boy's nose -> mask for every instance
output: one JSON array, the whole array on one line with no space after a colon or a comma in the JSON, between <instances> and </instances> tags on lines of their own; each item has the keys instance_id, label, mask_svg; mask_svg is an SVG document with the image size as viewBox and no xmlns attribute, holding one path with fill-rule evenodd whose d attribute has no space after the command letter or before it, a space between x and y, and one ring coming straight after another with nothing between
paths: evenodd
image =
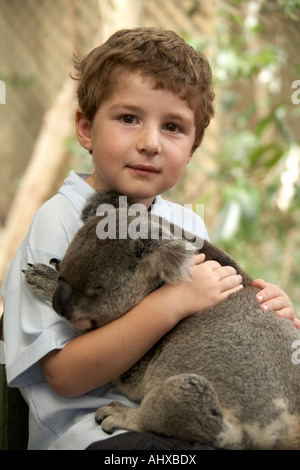
<instances>
[{"instance_id":1,"label":"boy's nose","mask_svg":"<svg viewBox=\"0 0 300 470\"><path fill-rule=\"evenodd\" d=\"M139 137L137 146L139 152L146 154L150 156L154 156L159 155L162 149L160 133L159 129L154 126L145 126L141 131Z\"/></svg>"}]
</instances>

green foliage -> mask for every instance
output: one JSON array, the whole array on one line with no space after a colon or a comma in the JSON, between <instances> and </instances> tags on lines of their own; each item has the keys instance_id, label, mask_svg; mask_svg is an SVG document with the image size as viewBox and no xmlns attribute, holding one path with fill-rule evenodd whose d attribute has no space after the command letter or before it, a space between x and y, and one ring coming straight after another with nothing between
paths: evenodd
<instances>
[{"instance_id":1,"label":"green foliage","mask_svg":"<svg viewBox=\"0 0 300 470\"><path fill-rule=\"evenodd\" d=\"M205 52L208 48L217 51L211 62L218 92L219 104L218 114L222 120L220 153L216 156L217 170L213 176L216 189L221 194L219 207L211 239L234 256L255 278L259 277L279 285L290 295L300 316L300 294L299 290L300 272L300 232L298 228L300 224L300 143L296 123L300 114L300 106L293 105L289 96L284 96L281 79L287 66L287 51L282 45L278 46L273 39L268 42L258 15L248 24L244 15L246 10L235 6L247 6L247 1L242 0L222 4L222 23L213 39L192 44ZM286 21L299 21L299 0L283 1L278 0L276 7L280 7ZM288 65L299 74L299 64Z\"/></svg>"},{"instance_id":2,"label":"green foliage","mask_svg":"<svg viewBox=\"0 0 300 470\"><path fill-rule=\"evenodd\" d=\"M278 0L279 5L281 5L286 15L293 20L296 21L300 19L300 0Z\"/></svg>"}]
</instances>

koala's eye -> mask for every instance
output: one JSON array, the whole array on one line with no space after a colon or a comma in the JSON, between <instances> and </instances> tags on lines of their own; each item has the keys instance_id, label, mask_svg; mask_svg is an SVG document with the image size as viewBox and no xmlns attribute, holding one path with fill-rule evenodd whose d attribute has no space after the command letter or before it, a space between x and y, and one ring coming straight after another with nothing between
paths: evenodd
<instances>
[{"instance_id":1,"label":"koala's eye","mask_svg":"<svg viewBox=\"0 0 300 470\"><path fill-rule=\"evenodd\" d=\"M87 294L89 296L96 296L100 294L103 290L103 286L101 285L97 285L99 286L93 286L87 289L86 295Z\"/></svg>"}]
</instances>

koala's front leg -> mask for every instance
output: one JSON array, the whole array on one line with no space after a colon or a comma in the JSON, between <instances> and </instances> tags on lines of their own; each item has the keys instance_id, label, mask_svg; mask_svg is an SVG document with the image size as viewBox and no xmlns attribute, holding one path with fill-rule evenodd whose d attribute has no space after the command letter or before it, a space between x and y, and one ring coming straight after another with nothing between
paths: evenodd
<instances>
[{"instance_id":1,"label":"koala's front leg","mask_svg":"<svg viewBox=\"0 0 300 470\"><path fill-rule=\"evenodd\" d=\"M38 263L34 265L28 264L29 269L21 271L25 274L26 280L30 287L33 292L41 297L46 299L52 302L52 298L55 291L57 287L58 281L58 271L46 265Z\"/></svg>"},{"instance_id":2,"label":"koala's front leg","mask_svg":"<svg viewBox=\"0 0 300 470\"><path fill-rule=\"evenodd\" d=\"M125 429L139 432L143 431L139 426L137 421L139 409L137 408L131 408L126 406L119 402L115 401L108 405L100 408L96 411L95 415L95 419L98 424L101 424L103 430L109 434L113 433L117 429Z\"/></svg>"}]
</instances>

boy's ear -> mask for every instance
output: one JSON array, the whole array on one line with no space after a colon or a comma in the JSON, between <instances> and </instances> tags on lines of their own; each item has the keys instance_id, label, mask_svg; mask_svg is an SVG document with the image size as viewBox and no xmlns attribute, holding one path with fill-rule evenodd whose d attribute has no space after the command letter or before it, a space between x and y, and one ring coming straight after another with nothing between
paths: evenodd
<instances>
[{"instance_id":1,"label":"boy's ear","mask_svg":"<svg viewBox=\"0 0 300 470\"><path fill-rule=\"evenodd\" d=\"M90 122L85 116L81 108L80 107L76 109L75 120L76 132L77 138L82 147L90 151L92 150L91 124Z\"/></svg>"}]
</instances>

